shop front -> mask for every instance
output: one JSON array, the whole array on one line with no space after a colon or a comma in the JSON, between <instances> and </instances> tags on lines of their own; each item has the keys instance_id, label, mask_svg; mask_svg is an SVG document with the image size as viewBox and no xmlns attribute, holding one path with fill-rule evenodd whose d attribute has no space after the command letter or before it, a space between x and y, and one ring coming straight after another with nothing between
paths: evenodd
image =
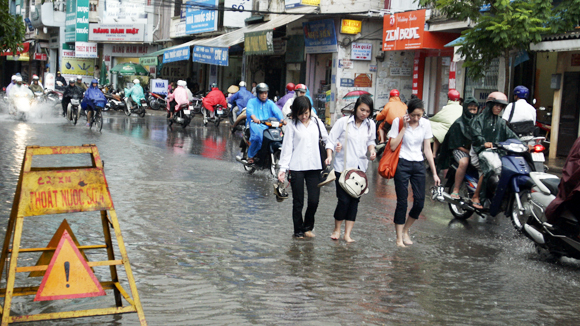
<instances>
[{"instance_id":1,"label":"shop front","mask_svg":"<svg viewBox=\"0 0 580 326\"><path fill-rule=\"evenodd\" d=\"M244 45L244 52L247 57L247 64L248 68L251 73L248 79L257 83L264 82L268 85L270 90L269 97L272 99L277 96L279 98L283 93L286 69L284 58L285 43L281 40L282 34L275 38L275 31L271 29L248 33L245 34Z\"/></svg>"}]
</instances>

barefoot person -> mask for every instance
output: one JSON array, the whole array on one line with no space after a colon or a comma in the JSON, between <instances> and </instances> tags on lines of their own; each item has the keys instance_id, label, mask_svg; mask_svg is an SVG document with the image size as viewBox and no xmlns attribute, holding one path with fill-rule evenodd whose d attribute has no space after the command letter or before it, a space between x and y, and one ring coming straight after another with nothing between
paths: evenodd
<instances>
[{"instance_id":1,"label":"barefoot person","mask_svg":"<svg viewBox=\"0 0 580 326\"><path fill-rule=\"evenodd\" d=\"M430 144L433 135L429 121L422 117L424 113L424 105L421 99L412 99L407 104L408 108L402 122L399 117L394 119L388 137L392 139L390 145L393 152L402 141L398 165L394 177L397 202L394 218L396 230L396 244L400 247L413 244L409 235L409 229L420 214L424 206L425 194L425 184L426 180L423 155L424 152L432 172L435 185L439 185L440 181L436 171ZM406 220L409 181L413 191L413 206ZM399 134L399 123L404 123L401 131ZM421 150L423 146L423 154Z\"/></svg>"},{"instance_id":2,"label":"barefoot person","mask_svg":"<svg viewBox=\"0 0 580 326\"><path fill-rule=\"evenodd\" d=\"M313 115L310 102L307 97L299 97L293 103L291 109L291 122L287 125L282 147L280 161L280 171L278 175L278 180L284 182L288 169L290 183L292 188L294 236L298 238L315 236L313 232L315 216L319 201L320 189L317 185L320 181L320 173L322 169L319 147L319 137L326 141L328 134L322 121ZM302 213L304 202L304 186L305 182L308 194L308 205L304 217Z\"/></svg>"},{"instance_id":3,"label":"barefoot person","mask_svg":"<svg viewBox=\"0 0 580 326\"><path fill-rule=\"evenodd\" d=\"M342 222L346 219L344 239L349 243L356 241L351 238L351 232L355 222L360 198L353 198L345 191L341 187L338 182L341 172L349 168L357 168L365 172L368 164L367 156L367 151L370 152L370 160L376 159L375 144L376 135L375 132L375 122L369 119L370 113L373 112L373 102L370 96L364 94L356 101L353 115L338 119L330 132L328 140L326 144L327 152L327 157L326 164L330 165L332 161L332 153L336 150L336 155L333 167L336 172L336 189L338 201L334 214L335 222L335 228L331 235L331 239L338 240L340 236ZM346 151L341 151L340 146L344 147L345 133L347 124L349 125L348 142L346 145ZM345 154L348 158L347 163L348 166L344 166Z\"/></svg>"}]
</instances>

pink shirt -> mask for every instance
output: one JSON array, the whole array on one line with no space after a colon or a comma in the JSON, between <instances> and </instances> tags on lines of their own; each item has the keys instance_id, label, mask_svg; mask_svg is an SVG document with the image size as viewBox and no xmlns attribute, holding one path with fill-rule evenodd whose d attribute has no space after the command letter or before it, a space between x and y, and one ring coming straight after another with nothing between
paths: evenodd
<instances>
[{"instance_id":1,"label":"pink shirt","mask_svg":"<svg viewBox=\"0 0 580 326\"><path fill-rule=\"evenodd\" d=\"M180 86L178 86L175 90L172 95L175 100L177 104L177 106L180 106L182 104L189 104L188 94L186 89L184 87Z\"/></svg>"}]
</instances>

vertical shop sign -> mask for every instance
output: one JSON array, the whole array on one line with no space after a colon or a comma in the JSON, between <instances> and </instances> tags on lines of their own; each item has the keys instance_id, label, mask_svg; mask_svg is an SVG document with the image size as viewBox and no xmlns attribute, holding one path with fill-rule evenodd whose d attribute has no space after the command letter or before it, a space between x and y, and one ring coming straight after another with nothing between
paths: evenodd
<instances>
[{"instance_id":1,"label":"vertical shop sign","mask_svg":"<svg viewBox=\"0 0 580 326\"><path fill-rule=\"evenodd\" d=\"M266 31L261 31L249 33L246 33L244 37L244 47L246 55L269 55L274 54L273 30Z\"/></svg>"},{"instance_id":2,"label":"vertical shop sign","mask_svg":"<svg viewBox=\"0 0 580 326\"><path fill-rule=\"evenodd\" d=\"M186 15L186 34L195 34L214 31L217 31L217 21L218 19L217 14L218 0L202 0L198 1L186 1L187 8Z\"/></svg>"},{"instance_id":3,"label":"vertical shop sign","mask_svg":"<svg viewBox=\"0 0 580 326\"><path fill-rule=\"evenodd\" d=\"M330 53L337 52L337 41L334 20L330 19L308 22L304 22L303 26L305 42L305 50L307 54L318 53Z\"/></svg>"},{"instance_id":4,"label":"vertical shop sign","mask_svg":"<svg viewBox=\"0 0 580 326\"><path fill-rule=\"evenodd\" d=\"M65 36L65 42L69 43L74 42L87 42L89 33L89 0L67 0L66 7Z\"/></svg>"},{"instance_id":5,"label":"vertical shop sign","mask_svg":"<svg viewBox=\"0 0 580 326\"><path fill-rule=\"evenodd\" d=\"M456 89L456 62L450 62L449 82L449 89Z\"/></svg>"},{"instance_id":6,"label":"vertical shop sign","mask_svg":"<svg viewBox=\"0 0 580 326\"><path fill-rule=\"evenodd\" d=\"M75 42L76 38L76 0L66 0L66 10L65 33L65 42L69 43L71 42Z\"/></svg>"}]
</instances>

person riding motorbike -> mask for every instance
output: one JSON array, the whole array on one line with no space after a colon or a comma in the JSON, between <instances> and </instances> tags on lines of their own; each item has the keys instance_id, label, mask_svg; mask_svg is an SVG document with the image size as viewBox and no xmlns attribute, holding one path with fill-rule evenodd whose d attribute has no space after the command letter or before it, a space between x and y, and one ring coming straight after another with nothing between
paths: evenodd
<instances>
[{"instance_id":1,"label":"person riding motorbike","mask_svg":"<svg viewBox=\"0 0 580 326\"><path fill-rule=\"evenodd\" d=\"M140 83L139 79L134 79L133 82L134 86L129 89L125 89L125 95L129 100L129 102L133 102L132 104L140 105L141 101L141 99L145 99L145 97L143 89Z\"/></svg>"},{"instance_id":2,"label":"person riding motorbike","mask_svg":"<svg viewBox=\"0 0 580 326\"><path fill-rule=\"evenodd\" d=\"M227 103L226 99L224 95L217 87L217 83L212 83L210 87L211 87L211 91L204 97L202 101L203 107L207 109L210 113L210 117L212 120L215 116L215 111L214 107L219 104L226 108L227 108Z\"/></svg>"},{"instance_id":3,"label":"person riding motorbike","mask_svg":"<svg viewBox=\"0 0 580 326\"><path fill-rule=\"evenodd\" d=\"M101 102L103 107L106 102L106 98L102 92L98 87L98 79L93 79L88 89L85 93L84 98L81 104L81 108L87 111L87 126L90 126L91 121L93 112L96 108L98 102Z\"/></svg>"},{"instance_id":4,"label":"person riding motorbike","mask_svg":"<svg viewBox=\"0 0 580 326\"><path fill-rule=\"evenodd\" d=\"M31 91L35 93L37 92L41 92L41 94L44 90L42 86L39 82L39 77L35 75L33 75L32 82L29 88L30 88Z\"/></svg>"},{"instance_id":5,"label":"person riding motorbike","mask_svg":"<svg viewBox=\"0 0 580 326\"><path fill-rule=\"evenodd\" d=\"M11 88L10 93L8 97L9 101L12 105L15 105L16 99L17 97L20 98L24 96L28 98L30 101L33 97L33 94L28 87L23 84L23 82L22 77L18 76L16 76L15 82L16 82L14 86Z\"/></svg>"},{"instance_id":6,"label":"person riding motorbike","mask_svg":"<svg viewBox=\"0 0 580 326\"><path fill-rule=\"evenodd\" d=\"M506 107L508 103L506 95L500 92L492 92L488 97L483 112L474 118L471 124L472 146L470 153L472 164L480 171L480 176L475 193L472 199L472 203L475 208L479 209L483 208L482 204L487 194L487 185L491 176L494 174L495 170L501 167L501 161L499 155L496 151L485 151L485 149L493 148L493 144L505 141L509 139L518 139L517 135L509 128L506 121L499 116L502 110Z\"/></svg>"},{"instance_id":7,"label":"person riding motorbike","mask_svg":"<svg viewBox=\"0 0 580 326\"><path fill-rule=\"evenodd\" d=\"M57 71L56 75L55 82L60 82L64 85L67 85L66 79L62 76L60 71Z\"/></svg>"},{"instance_id":8,"label":"person riding motorbike","mask_svg":"<svg viewBox=\"0 0 580 326\"><path fill-rule=\"evenodd\" d=\"M288 83L286 86L287 94L281 97L276 103L276 104L279 108L281 111L284 107L286 102L290 99L295 97L295 84L291 83Z\"/></svg>"},{"instance_id":9,"label":"person riding motorbike","mask_svg":"<svg viewBox=\"0 0 580 326\"><path fill-rule=\"evenodd\" d=\"M263 133L268 127L265 125L260 123L261 120L266 120L272 117L274 117L284 123L284 117L279 109L274 102L268 99L268 94L269 88L267 84L263 83L259 83L256 87L256 90L258 97L250 99L247 105L246 113L250 118L250 146L248 150L248 163L250 164L254 163L254 157L261 148L263 139Z\"/></svg>"},{"instance_id":10,"label":"person riding motorbike","mask_svg":"<svg viewBox=\"0 0 580 326\"><path fill-rule=\"evenodd\" d=\"M504 111L502 118L508 121L510 127L513 131L522 136L532 136L535 129L536 119L537 114L535 108L526 101L529 95L529 91L527 87L521 85L514 88L514 102L509 104ZM512 114L512 108L514 108Z\"/></svg>"},{"instance_id":11,"label":"person riding motorbike","mask_svg":"<svg viewBox=\"0 0 580 326\"><path fill-rule=\"evenodd\" d=\"M390 91L389 97L389 101L384 107L382 111L378 114L376 118L377 122L379 121L383 121L380 125L378 129L378 133L379 141L381 144L386 142L386 136L394 119L398 117L401 118L406 114L407 108L406 104L401 101L399 92L396 88Z\"/></svg>"},{"instance_id":12,"label":"person riding motorbike","mask_svg":"<svg viewBox=\"0 0 580 326\"><path fill-rule=\"evenodd\" d=\"M238 109L237 116L236 120L232 126L231 125L232 132L235 131L236 126L243 120L247 118L245 112L247 105L248 101L252 98L254 98L254 96L251 92L247 90L245 81L241 81L239 84L239 91L229 98L228 102L233 105L235 103Z\"/></svg>"},{"instance_id":13,"label":"person riding motorbike","mask_svg":"<svg viewBox=\"0 0 580 326\"><path fill-rule=\"evenodd\" d=\"M291 107L294 101L297 97L306 96L307 96L307 93L308 89L306 85L302 84L299 84L295 86L295 95L294 97L287 100L282 110L282 114L283 113L285 117L291 115ZM313 115L317 115L317 113L313 106L311 109Z\"/></svg>"},{"instance_id":14,"label":"person riding motorbike","mask_svg":"<svg viewBox=\"0 0 580 326\"><path fill-rule=\"evenodd\" d=\"M170 94L168 94L168 98L170 102L170 109L168 113L168 119L172 119L174 114L176 105L178 107L183 104L189 104L193 100L193 96L187 87L187 82L183 80L177 80L177 88Z\"/></svg>"},{"instance_id":15,"label":"person riding motorbike","mask_svg":"<svg viewBox=\"0 0 580 326\"><path fill-rule=\"evenodd\" d=\"M6 92L5 90L6 96L9 96L11 88L16 84L16 80L17 76L15 75L14 74L11 78L11 82L6 88Z\"/></svg>"},{"instance_id":16,"label":"person riding motorbike","mask_svg":"<svg viewBox=\"0 0 580 326\"><path fill-rule=\"evenodd\" d=\"M564 211L568 210L578 219L580 219L580 205L577 204L580 202L580 138L577 138L570 151L562 170L562 177L558 187L558 192L556 198L550 203L546 209L546 216L548 223L557 224Z\"/></svg>"},{"instance_id":17,"label":"person riding motorbike","mask_svg":"<svg viewBox=\"0 0 580 326\"><path fill-rule=\"evenodd\" d=\"M76 86L83 90L83 92L87 90L88 88L86 84L82 81L82 77L81 76L77 76Z\"/></svg>"},{"instance_id":18,"label":"person riding motorbike","mask_svg":"<svg viewBox=\"0 0 580 326\"><path fill-rule=\"evenodd\" d=\"M470 161L470 157L469 153L472 145L471 127L471 123L477 112L479 104L476 99L472 97L468 97L463 104L463 115L452 124L440 148L440 154L436 161L437 166L439 170L445 170L450 166L452 158L457 162L458 166L456 171L454 187L450 196L454 199L460 199L459 188L464 178Z\"/></svg>"},{"instance_id":19,"label":"person riding motorbike","mask_svg":"<svg viewBox=\"0 0 580 326\"><path fill-rule=\"evenodd\" d=\"M76 86L75 80L74 78L70 78L69 82L69 86L66 87L63 93L63 97L61 102L63 110L63 116L66 116L67 110L71 99L76 95L79 99L82 98L83 94L83 90Z\"/></svg>"},{"instance_id":20,"label":"person riding motorbike","mask_svg":"<svg viewBox=\"0 0 580 326\"><path fill-rule=\"evenodd\" d=\"M433 154L435 158L440 144L443 141L450 127L463 113L463 108L460 103L460 93L454 89L450 89L448 92L448 103L439 112L429 119L432 128L433 136Z\"/></svg>"}]
</instances>

